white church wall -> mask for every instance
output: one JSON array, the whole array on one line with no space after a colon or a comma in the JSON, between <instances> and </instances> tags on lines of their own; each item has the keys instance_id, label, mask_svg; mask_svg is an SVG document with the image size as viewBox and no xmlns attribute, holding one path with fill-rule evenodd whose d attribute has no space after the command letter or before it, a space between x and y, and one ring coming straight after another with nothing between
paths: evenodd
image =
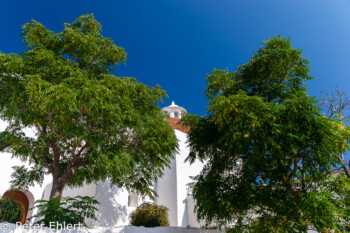
<instances>
[{"instance_id":1,"label":"white church wall","mask_svg":"<svg viewBox=\"0 0 350 233\"><path fill-rule=\"evenodd\" d=\"M187 134L177 130L174 131L179 143L179 149L173 160L171 162L170 168L165 168L163 177L156 182L156 191L158 195L156 199L155 204L164 205L169 208L168 215L170 226L179 226L184 227L191 226L200 226L194 219L196 219L196 215L194 212L193 205L189 205L187 198L188 198L189 190L188 184L194 181L190 178L199 174L203 167L203 163L198 161L192 164L185 161L189 153L189 150L187 142Z\"/></svg>"},{"instance_id":2,"label":"white church wall","mask_svg":"<svg viewBox=\"0 0 350 233\"><path fill-rule=\"evenodd\" d=\"M13 166L20 166L24 165L28 168L28 164L23 163L22 161L17 158L11 158L11 155L8 153L4 153L0 152L1 163L0 164L0 196L2 196L5 192L9 190L11 185L10 181L12 180L11 175L13 172ZM33 195L35 200L41 199L45 186L51 182L50 176L49 175L45 175L43 185L36 184L35 186L30 186L28 190Z\"/></svg>"},{"instance_id":3,"label":"white church wall","mask_svg":"<svg viewBox=\"0 0 350 233\"><path fill-rule=\"evenodd\" d=\"M85 184L85 185L78 187L71 188L69 187L64 188L64 190L62 194L63 197L67 197L84 196L95 197L96 193L96 184ZM52 184L50 181L45 187L42 193L42 195L41 199L44 200L49 200L50 195L52 186Z\"/></svg>"},{"instance_id":4,"label":"white church wall","mask_svg":"<svg viewBox=\"0 0 350 233\"><path fill-rule=\"evenodd\" d=\"M158 195L155 200L155 203L159 205L163 205L167 207L169 209L168 212L168 217L170 226L178 226L177 211L177 187L176 160L175 158L171 160L170 168L166 167L164 170L164 174L161 178L156 181L155 190L156 191Z\"/></svg>"},{"instance_id":5,"label":"white church wall","mask_svg":"<svg viewBox=\"0 0 350 233\"><path fill-rule=\"evenodd\" d=\"M119 188L115 186L111 187L109 180L103 182L99 182L96 184L90 184L75 188L65 188L63 193L63 197L69 196L72 197L80 195L81 196L87 196L94 197L100 204L97 205L98 210L96 214L96 220L88 219L84 222L90 227L113 227L120 226L129 225L130 221L130 214L137 208L134 206L130 206L129 196L130 192L123 188ZM51 183L47 184L43 193L42 199L48 201L52 185ZM136 194L137 196L137 206L141 205L144 202L151 202L150 198L143 198ZM131 192L131 196L135 196L135 194Z\"/></svg>"},{"instance_id":6,"label":"white church wall","mask_svg":"<svg viewBox=\"0 0 350 233\"><path fill-rule=\"evenodd\" d=\"M1 179L0 186L0 196L2 196L10 187L11 175L13 171L12 167L22 163L19 159L15 158L11 159L11 154L2 152L0 152L1 163L0 164Z\"/></svg>"},{"instance_id":7,"label":"white church wall","mask_svg":"<svg viewBox=\"0 0 350 233\"><path fill-rule=\"evenodd\" d=\"M101 226L106 227L114 227L119 226L128 225L130 221L130 214L136 209L132 200L129 201L129 193L132 198L135 194L128 191L124 188L119 188L115 186L111 186L109 181L104 182L99 182L96 187L96 194L95 198L100 204L98 205L97 220L93 220L89 226L93 227L97 227ZM147 198L144 199L138 196L137 204L140 205L146 201L151 201Z\"/></svg>"},{"instance_id":8,"label":"white church wall","mask_svg":"<svg viewBox=\"0 0 350 233\"><path fill-rule=\"evenodd\" d=\"M199 222L197 219L196 213L194 213L195 200L194 200L192 195L190 194L188 194L187 198L188 212L189 210L188 217L188 225L192 227L196 227L198 228L205 225L205 221Z\"/></svg>"},{"instance_id":9,"label":"white church wall","mask_svg":"<svg viewBox=\"0 0 350 233\"><path fill-rule=\"evenodd\" d=\"M189 226L194 227L194 226L198 227L200 224L192 220L197 218L193 207L190 202L189 204L188 196L191 192L187 185L193 182L192 178L200 173L204 165L204 164L197 160L192 164L186 160L190 152L187 141L187 134L177 130L174 130L179 143L179 151L180 153L176 156L177 164L176 168L177 172L177 200L178 222L178 226L185 227Z\"/></svg>"},{"instance_id":10,"label":"white church wall","mask_svg":"<svg viewBox=\"0 0 350 233\"><path fill-rule=\"evenodd\" d=\"M40 199L45 200L49 200L52 186L52 182L51 182L46 185L42 194L42 198Z\"/></svg>"},{"instance_id":11,"label":"white church wall","mask_svg":"<svg viewBox=\"0 0 350 233\"><path fill-rule=\"evenodd\" d=\"M68 187L64 189L63 194L62 196L65 197L85 196L94 197L96 196L96 193L97 185L93 183L91 184L84 184L83 186L72 188Z\"/></svg>"}]
</instances>

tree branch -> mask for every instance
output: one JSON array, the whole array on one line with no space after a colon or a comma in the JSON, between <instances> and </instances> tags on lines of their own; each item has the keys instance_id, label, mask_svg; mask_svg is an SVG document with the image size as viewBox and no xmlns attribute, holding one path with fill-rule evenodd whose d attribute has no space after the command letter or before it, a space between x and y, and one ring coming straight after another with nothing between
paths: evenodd
<instances>
[{"instance_id":1,"label":"tree branch","mask_svg":"<svg viewBox=\"0 0 350 233\"><path fill-rule=\"evenodd\" d=\"M6 145L0 146L0 152L4 150L5 149L11 145L9 144L4 144Z\"/></svg>"}]
</instances>

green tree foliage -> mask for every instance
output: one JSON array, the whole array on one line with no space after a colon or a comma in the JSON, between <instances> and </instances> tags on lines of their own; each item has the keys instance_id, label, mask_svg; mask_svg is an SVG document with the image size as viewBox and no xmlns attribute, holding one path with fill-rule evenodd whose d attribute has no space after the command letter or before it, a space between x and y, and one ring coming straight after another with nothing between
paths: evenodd
<instances>
[{"instance_id":1,"label":"green tree foliage","mask_svg":"<svg viewBox=\"0 0 350 233\"><path fill-rule=\"evenodd\" d=\"M321 114L315 100L307 95L305 81L310 80L308 62L302 55L302 51L293 48L289 39L275 37L268 40L256 51L247 64L241 65L234 73L223 70L214 70L207 78L206 96L209 101L208 112L205 116L186 115L183 120L184 124L190 127L189 140L191 151L188 159L193 162L196 158L208 162L194 184L193 190L198 217L209 222L214 221L222 225L235 224L231 232L305 232L309 229L313 228L323 232L344 232L349 229L349 179L342 175L333 174L332 169L339 165L338 154L346 151L348 147L349 133L342 130L342 125L337 121L328 118Z\"/></svg>"},{"instance_id":2,"label":"green tree foliage","mask_svg":"<svg viewBox=\"0 0 350 233\"><path fill-rule=\"evenodd\" d=\"M23 210L22 206L16 201L13 199L7 198L4 198L0 199L0 222L6 222L13 223L20 222L22 218Z\"/></svg>"},{"instance_id":3,"label":"green tree foliage","mask_svg":"<svg viewBox=\"0 0 350 233\"><path fill-rule=\"evenodd\" d=\"M4 150L5 149L10 146L8 143L7 144L5 140L7 133L8 132L0 132L0 152Z\"/></svg>"},{"instance_id":4,"label":"green tree foliage","mask_svg":"<svg viewBox=\"0 0 350 233\"><path fill-rule=\"evenodd\" d=\"M320 107L324 109L324 112L326 116L338 122L340 126L342 133L347 134L350 132L350 107L349 109L350 104L350 100L345 93L336 88L334 92L330 93L326 92L323 92L320 98ZM344 154L339 152L339 159L341 167L338 168L338 170L343 172L350 179L350 158L347 162L344 158Z\"/></svg>"},{"instance_id":5,"label":"green tree foliage","mask_svg":"<svg viewBox=\"0 0 350 233\"><path fill-rule=\"evenodd\" d=\"M138 226L150 227L165 226L169 226L168 217L168 210L169 209L164 206L154 204L150 203L143 203L141 206L137 207L137 208L130 216L130 220L131 225Z\"/></svg>"},{"instance_id":6,"label":"green tree foliage","mask_svg":"<svg viewBox=\"0 0 350 233\"><path fill-rule=\"evenodd\" d=\"M53 186L50 198L60 197L65 185L76 186L101 180L111 179L112 184L136 190L143 194L153 195L149 187L154 179L161 176L164 166L168 164L171 157L177 146L177 141L158 104L166 94L159 86L149 87L132 78L117 77L111 73L118 64L126 62L126 53L123 48L116 46L112 40L101 35L101 26L92 15L83 15L70 24L64 24L64 30L56 34L34 20L24 25L22 36L26 46L25 51L19 54L0 54L0 118L8 122L7 133L3 145L11 145L6 149L15 156L30 163L32 168L16 167L13 184L20 186L42 181L43 173L51 174L53 178ZM27 134L25 129L32 129L36 132L34 138ZM27 173L31 176L17 175Z\"/></svg>"},{"instance_id":7,"label":"green tree foliage","mask_svg":"<svg viewBox=\"0 0 350 233\"><path fill-rule=\"evenodd\" d=\"M96 219L95 214L97 210L96 205L99 203L91 197L76 196L78 197L60 197L54 198L50 200L40 200L36 201L36 208L38 208L38 213L31 218L34 219L39 218L40 220L36 224L42 224L48 227L56 227L55 223L63 224L67 225L68 224L76 225L77 224L85 225L85 219L88 218L92 219Z\"/></svg>"}]
</instances>

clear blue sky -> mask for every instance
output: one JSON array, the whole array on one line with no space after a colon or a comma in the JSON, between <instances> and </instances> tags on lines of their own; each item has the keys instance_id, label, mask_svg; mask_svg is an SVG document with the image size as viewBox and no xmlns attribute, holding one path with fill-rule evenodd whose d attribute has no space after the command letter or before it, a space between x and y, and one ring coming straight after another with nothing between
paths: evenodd
<instances>
[{"instance_id":1,"label":"clear blue sky","mask_svg":"<svg viewBox=\"0 0 350 233\"><path fill-rule=\"evenodd\" d=\"M252 53L260 46L262 41L274 35L290 37L295 48L304 49L303 55L310 60L311 74L315 79L308 82L310 96L318 96L322 90L332 91L336 85L350 96L350 0L295 0L291 1L273 0L215 0L155 0L151 1L139 0L82 1L72 0L51 1L43 0L0 0L0 51L7 53L13 52L18 53L23 50L23 43L20 39L21 25L34 19L46 25L48 29L58 32L62 30L64 22L71 22L82 14L93 13L103 27L103 35L112 38L118 46L124 47L128 54L127 65L117 68L115 74L119 76L131 76L148 85L161 85L167 92L170 97L162 106L169 105L172 100L184 107L190 112L201 115L205 114L206 103L203 93L206 75L214 68L227 68L232 71L238 66L247 62Z\"/></svg>"}]
</instances>

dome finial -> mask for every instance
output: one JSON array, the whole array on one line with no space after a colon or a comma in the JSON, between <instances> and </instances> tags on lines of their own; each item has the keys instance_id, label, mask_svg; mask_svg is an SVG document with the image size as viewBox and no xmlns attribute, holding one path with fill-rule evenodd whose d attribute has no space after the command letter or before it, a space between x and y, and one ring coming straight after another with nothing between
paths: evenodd
<instances>
[{"instance_id":1,"label":"dome finial","mask_svg":"<svg viewBox=\"0 0 350 233\"><path fill-rule=\"evenodd\" d=\"M175 106L175 102L173 100L171 106Z\"/></svg>"}]
</instances>

